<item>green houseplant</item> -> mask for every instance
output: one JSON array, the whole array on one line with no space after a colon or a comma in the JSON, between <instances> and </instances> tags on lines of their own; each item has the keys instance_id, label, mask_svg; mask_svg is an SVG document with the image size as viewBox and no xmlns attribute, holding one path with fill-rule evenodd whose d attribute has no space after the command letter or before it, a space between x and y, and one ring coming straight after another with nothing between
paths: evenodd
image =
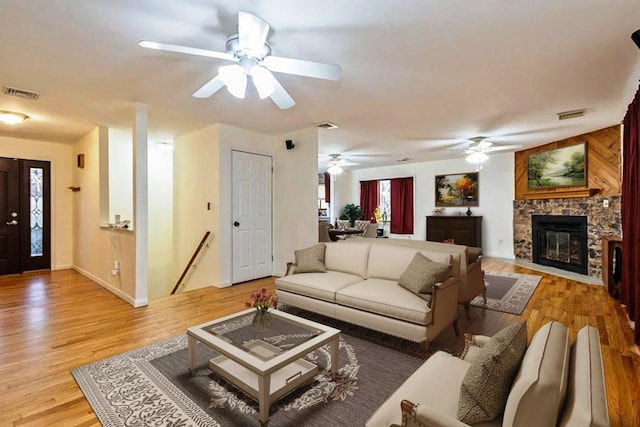
<instances>
[{"instance_id":1,"label":"green houseplant","mask_svg":"<svg viewBox=\"0 0 640 427\"><path fill-rule=\"evenodd\" d=\"M339 219L344 220L349 220L351 228L355 226L355 221L363 218L363 214L360 207L352 203L345 205L343 212Z\"/></svg>"}]
</instances>

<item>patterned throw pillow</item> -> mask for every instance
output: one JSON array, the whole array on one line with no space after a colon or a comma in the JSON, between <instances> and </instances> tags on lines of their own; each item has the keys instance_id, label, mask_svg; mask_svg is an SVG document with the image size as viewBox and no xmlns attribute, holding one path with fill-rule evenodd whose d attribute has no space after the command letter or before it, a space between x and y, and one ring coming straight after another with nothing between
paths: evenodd
<instances>
[{"instance_id":1,"label":"patterned throw pillow","mask_svg":"<svg viewBox=\"0 0 640 427\"><path fill-rule=\"evenodd\" d=\"M450 274L451 266L447 264L439 263L433 261L426 257L422 253L417 252L412 260L400 277L398 281L399 285L422 297L431 292L434 285L447 279Z\"/></svg>"},{"instance_id":2,"label":"patterned throw pillow","mask_svg":"<svg viewBox=\"0 0 640 427\"><path fill-rule=\"evenodd\" d=\"M305 249L297 250L294 252L295 256L295 266L293 274L303 273L318 272L326 273L326 268L324 263L325 255L325 243L320 243Z\"/></svg>"},{"instance_id":3,"label":"patterned throw pillow","mask_svg":"<svg viewBox=\"0 0 640 427\"><path fill-rule=\"evenodd\" d=\"M518 370L527 346L527 329L525 321L520 321L505 328L490 339L482 348L476 359L474 359L462 382L457 415L457 419L467 424L475 424L480 422L493 420L503 411L513 380Z\"/></svg>"}]
</instances>

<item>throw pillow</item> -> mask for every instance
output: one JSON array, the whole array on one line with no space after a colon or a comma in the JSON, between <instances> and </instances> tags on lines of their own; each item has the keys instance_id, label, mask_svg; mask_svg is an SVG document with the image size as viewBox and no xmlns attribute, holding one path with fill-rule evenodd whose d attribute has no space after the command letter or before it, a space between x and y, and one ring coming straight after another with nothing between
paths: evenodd
<instances>
[{"instance_id":1,"label":"throw pillow","mask_svg":"<svg viewBox=\"0 0 640 427\"><path fill-rule=\"evenodd\" d=\"M493 420L503 411L513 380L517 372L527 347L527 329L525 321L519 321L497 333L483 346L478 355L472 362L464 378L461 386L457 417L461 421L467 424L475 424L480 422Z\"/></svg>"},{"instance_id":2,"label":"throw pillow","mask_svg":"<svg viewBox=\"0 0 640 427\"><path fill-rule=\"evenodd\" d=\"M324 263L325 253L325 243L320 243L305 249L297 250L294 252L295 256L295 267L293 273L294 274L316 272L321 272L326 273L326 268Z\"/></svg>"},{"instance_id":3,"label":"throw pillow","mask_svg":"<svg viewBox=\"0 0 640 427\"><path fill-rule=\"evenodd\" d=\"M451 269L451 265L434 262L418 251L414 256L411 262L407 267L398 280L399 285L422 297L420 294L428 294L436 283L444 281L449 275Z\"/></svg>"}]
</instances>

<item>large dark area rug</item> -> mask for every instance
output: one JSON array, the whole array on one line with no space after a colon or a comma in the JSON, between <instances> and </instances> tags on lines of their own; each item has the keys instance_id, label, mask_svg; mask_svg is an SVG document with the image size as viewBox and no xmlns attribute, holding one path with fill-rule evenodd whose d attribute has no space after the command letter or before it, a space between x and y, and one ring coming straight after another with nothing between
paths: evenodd
<instances>
[{"instance_id":1,"label":"large dark area rug","mask_svg":"<svg viewBox=\"0 0 640 427\"><path fill-rule=\"evenodd\" d=\"M541 279L541 276L512 273L511 272L485 271L485 282L486 288L487 304L484 304L482 296L477 296L471 301L471 305L492 310L518 315L522 314L529 300L533 294Z\"/></svg>"},{"instance_id":2,"label":"large dark area rug","mask_svg":"<svg viewBox=\"0 0 640 427\"><path fill-rule=\"evenodd\" d=\"M258 404L211 372L207 366L208 360L217 355L205 346L199 345L197 354L198 368L193 377L188 372L187 335L182 335L73 369L71 372L101 422L105 426L258 426ZM419 346L401 340L336 321L331 322L344 327L341 336L338 375L334 380L327 374L330 361L329 348L323 347L307 355L306 359L318 365L320 370L311 383L291 393L272 406L269 426L362 426L378 407L423 363L423 359L411 354L419 351ZM287 311L319 320L325 318L288 307Z\"/></svg>"}]
</instances>

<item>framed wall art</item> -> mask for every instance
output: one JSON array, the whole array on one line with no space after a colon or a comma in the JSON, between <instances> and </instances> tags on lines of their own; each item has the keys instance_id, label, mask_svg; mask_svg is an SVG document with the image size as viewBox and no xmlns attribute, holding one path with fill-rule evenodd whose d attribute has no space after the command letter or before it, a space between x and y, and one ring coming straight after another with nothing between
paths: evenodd
<instances>
[{"instance_id":1,"label":"framed wall art","mask_svg":"<svg viewBox=\"0 0 640 427\"><path fill-rule=\"evenodd\" d=\"M548 189L560 187L575 187L586 186L587 168L587 161L586 155L587 151L586 142L583 143L561 148L554 149L532 154L528 156L528 189Z\"/></svg>"},{"instance_id":2,"label":"framed wall art","mask_svg":"<svg viewBox=\"0 0 640 427\"><path fill-rule=\"evenodd\" d=\"M435 207L458 207L479 206L479 189L478 172L470 172L468 173L463 173L443 175L437 175L435 178Z\"/></svg>"}]
</instances>

